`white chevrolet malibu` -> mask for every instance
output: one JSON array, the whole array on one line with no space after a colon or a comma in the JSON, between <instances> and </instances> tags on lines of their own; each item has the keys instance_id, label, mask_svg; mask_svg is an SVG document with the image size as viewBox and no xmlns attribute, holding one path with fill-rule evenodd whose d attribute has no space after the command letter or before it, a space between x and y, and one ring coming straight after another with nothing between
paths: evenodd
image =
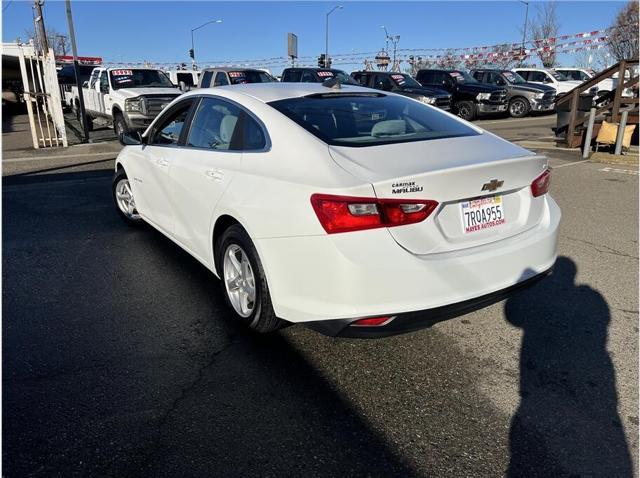
<instances>
[{"instance_id":1,"label":"white chevrolet malibu","mask_svg":"<svg viewBox=\"0 0 640 478\"><path fill-rule=\"evenodd\" d=\"M550 270L555 262L560 210L548 193L550 178L547 159L508 142L454 116L410 98L355 86L267 83L202 89L180 96L165 109L141 136L125 135L121 140L127 145L117 157L112 196L119 213L128 224L148 223L187 251L219 278L232 315L255 331L268 332L292 321L328 334L355 337L381 336L414 330L483 307L536 280Z\"/></svg>"}]
</instances>

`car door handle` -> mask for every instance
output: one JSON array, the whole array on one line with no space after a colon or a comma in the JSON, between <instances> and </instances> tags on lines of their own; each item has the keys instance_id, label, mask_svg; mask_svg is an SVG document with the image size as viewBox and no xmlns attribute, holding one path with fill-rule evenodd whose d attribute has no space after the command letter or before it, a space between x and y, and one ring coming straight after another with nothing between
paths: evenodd
<instances>
[{"instance_id":1,"label":"car door handle","mask_svg":"<svg viewBox=\"0 0 640 478\"><path fill-rule=\"evenodd\" d=\"M205 172L208 179L213 180L222 180L224 175L222 171L218 169L210 169Z\"/></svg>"},{"instance_id":2,"label":"car door handle","mask_svg":"<svg viewBox=\"0 0 640 478\"><path fill-rule=\"evenodd\" d=\"M156 162L158 166L162 167L166 167L169 165L169 161L165 159L157 159Z\"/></svg>"}]
</instances>

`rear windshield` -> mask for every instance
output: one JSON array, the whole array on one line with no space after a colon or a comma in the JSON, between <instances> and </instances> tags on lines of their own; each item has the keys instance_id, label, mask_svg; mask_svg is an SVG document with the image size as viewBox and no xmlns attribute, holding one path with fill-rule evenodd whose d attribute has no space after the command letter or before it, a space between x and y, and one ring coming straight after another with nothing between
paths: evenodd
<instances>
[{"instance_id":1,"label":"rear windshield","mask_svg":"<svg viewBox=\"0 0 640 478\"><path fill-rule=\"evenodd\" d=\"M165 73L157 70L137 69L115 69L110 71L112 89L116 90L122 88L153 87L175 87L171 81Z\"/></svg>"},{"instance_id":2,"label":"rear windshield","mask_svg":"<svg viewBox=\"0 0 640 478\"><path fill-rule=\"evenodd\" d=\"M276 81L272 76L267 73L263 71L246 70L244 71L231 71L228 73L231 84L258 83L263 83L272 82Z\"/></svg>"},{"instance_id":3,"label":"rear windshield","mask_svg":"<svg viewBox=\"0 0 640 478\"><path fill-rule=\"evenodd\" d=\"M414 100L400 96L379 94L349 94L343 93L316 95L281 100L269 103L273 107L328 144L340 146L361 147L412 141L420 141L463 136L470 136L480 134L457 119Z\"/></svg>"}]
</instances>

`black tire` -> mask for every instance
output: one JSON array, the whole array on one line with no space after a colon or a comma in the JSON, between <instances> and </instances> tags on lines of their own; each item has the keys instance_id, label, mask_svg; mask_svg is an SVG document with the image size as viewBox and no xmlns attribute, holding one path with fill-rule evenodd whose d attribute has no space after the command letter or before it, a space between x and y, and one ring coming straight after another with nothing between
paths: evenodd
<instances>
[{"instance_id":1,"label":"black tire","mask_svg":"<svg viewBox=\"0 0 640 478\"><path fill-rule=\"evenodd\" d=\"M119 137L120 135L128 132L128 128L125 120L122 114L118 112L114 116L114 123L113 121L115 135Z\"/></svg>"},{"instance_id":2,"label":"black tire","mask_svg":"<svg viewBox=\"0 0 640 478\"><path fill-rule=\"evenodd\" d=\"M460 101L455 103L455 110L457 115L463 119L469 121L473 121L476 117L476 105L471 101Z\"/></svg>"},{"instance_id":3,"label":"black tire","mask_svg":"<svg viewBox=\"0 0 640 478\"><path fill-rule=\"evenodd\" d=\"M116 210L118 214L126 224L133 226L141 226L144 222L137 212L137 211L134 207L132 214L125 213L117 196L117 192L119 185L122 181L128 182L128 178L124 169L120 168L115 174L112 183L112 196Z\"/></svg>"},{"instance_id":4,"label":"black tire","mask_svg":"<svg viewBox=\"0 0 640 478\"><path fill-rule=\"evenodd\" d=\"M247 232L237 223L227 228L216 241L215 248L215 259L225 301L235 320L251 330L260 333L266 333L274 331L284 326L286 322L276 317L271 300L265 273L256 250ZM249 262L254 279L255 297L251 314L245 317L237 312L232 302L226 282L225 265L224 256L230 249L239 246L241 252L245 254Z\"/></svg>"},{"instance_id":5,"label":"black tire","mask_svg":"<svg viewBox=\"0 0 640 478\"><path fill-rule=\"evenodd\" d=\"M526 98L522 97L516 97L511 100L509 104L509 116L516 118L520 118L524 117L528 115L530 111L530 103Z\"/></svg>"}]
</instances>

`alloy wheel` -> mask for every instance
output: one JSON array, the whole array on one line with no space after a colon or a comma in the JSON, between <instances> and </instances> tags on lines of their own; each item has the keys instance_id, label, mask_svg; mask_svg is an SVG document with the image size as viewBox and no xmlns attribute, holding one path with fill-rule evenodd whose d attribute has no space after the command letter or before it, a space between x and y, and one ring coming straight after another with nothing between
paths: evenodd
<instances>
[{"instance_id":1,"label":"alloy wheel","mask_svg":"<svg viewBox=\"0 0 640 478\"><path fill-rule=\"evenodd\" d=\"M235 311L242 317L246 318L250 316L254 310L256 297L255 277L248 257L244 250L236 244L231 244L227 248L224 254L223 267L224 283L229 300Z\"/></svg>"},{"instance_id":2,"label":"alloy wheel","mask_svg":"<svg viewBox=\"0 0 640 478\"><path fill-rule=\"evenodd\" d=\"M117 204L121 212L129 219L135 220L139 218L139 214L137 212L133 195L128 179L124 178L117 182L115 190Z\"/></svg>"}]
</instances>

